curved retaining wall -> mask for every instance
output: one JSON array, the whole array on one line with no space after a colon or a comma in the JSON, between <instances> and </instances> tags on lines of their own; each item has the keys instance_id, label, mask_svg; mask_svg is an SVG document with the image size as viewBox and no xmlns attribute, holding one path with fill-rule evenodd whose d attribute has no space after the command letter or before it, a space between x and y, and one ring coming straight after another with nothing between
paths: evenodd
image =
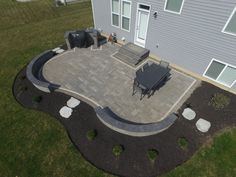
<instances>
[{"instance_id":1,"label":"curved retaining wall","mask_svg":"<svg viewBox=\"0 0 236 177\"><path fill-rule=\"evenodd\" d=\"M33 60L28 64L27 68L26 73L27 78L32 82L34 86L38 88L40 90L46 92L51 92L52 90L52 88L58 88L58 85L52 84L43 79L42 75L42 71L41 71L44 64L50 59L54 56L55 56L55 53L50 50L48 50L33 58Z\"/></svg>"},{"instance_id":2,"label":"curved retaining wall","mask_svg":"<svg viewBox=\"0 0 236 177\"><path fill-rule=\"evenodd\" d=\"M98 107L94 109L96 113L101 122L102 122L107 126L112 129L120 133L132 136L135 136L140 137L153 135L161 132L165 130L175 123L178 117L174 114L171 114L164 119L159 122L154 123L144 124L127 121L121 118L114 113L108 107L102 108L103 107Z\"/></svg>"},{"instance_id":3,"label":"curved retaining wall","mask_svg":"<svg viewBox=\"0 0 236 177\"><path fill-rule=\"evenodd\" d=\"M48 92L49 93L55 90L60 92L64 92L72 96L78 97L89 104L94 107L96 113L100 121L108 127L120 133L132 136L140 137L153 135L161 132L165 130L174 124L174 123L178 117L176 115L172 114L168 116L164 119L159 122L146 124L131 122L121 118L117 115L108 107L103 108L93 101L88 98L86 98L81 95L70 90L64 89L59 86L60 85L53 84L45 80L42 75L42 69L45 63L56 55L53 51L47 50L34 58L28 65L26 71L26 76L32 83L35 87L44 92Z\"/></svg>"}]
</instances>

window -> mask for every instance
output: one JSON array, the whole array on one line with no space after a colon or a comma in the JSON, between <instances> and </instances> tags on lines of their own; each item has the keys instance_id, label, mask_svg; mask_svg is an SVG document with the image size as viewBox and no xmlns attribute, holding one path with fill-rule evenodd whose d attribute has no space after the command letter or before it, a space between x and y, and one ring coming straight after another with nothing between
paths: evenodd
<instances>
[{"instance_id":1,"label":"window","mask_svg":"<svg viewBox=\"0 0 236 177\"><path fill-rule=\"evenodd\" d=\"M128 31L130 31L131 12L131 1L123 0L111 0L111 3L112 25L116 27L121 27L121 29ZM120 23L121 20L121 25Z\"/></svg>"},{"instance_id":2,"label":"window","mask_svg":"<svg viewBox=\"0 0 236 177\"><path fill-rule=\"evenodd\" d=\"M221 62L217 60L213 59L207 68L205 73L203 74L210 79L214 80L226 86L231 87L233 86L236 80L236 67L233 66L226 63Z\"/></svg>"},{"instance_id":3,"label":"window","mask_svg":"<svg viewBox=\"0 0 236 177\"><path fill-rule=\"evenodd\" d=\"M222 31L223 32L229 34L235 35L236 37L236 7L235 7L232 13L224 27Z\"/></svg>"},{"instance_id":4,"label":"window","mask_svg":"<svg viewBox=\"0 0 236 177\"><path fill-rule=\"evenodd\" d=\"M139 8L142 9L149 11L150 10L150 6L145 5L141 4L140 3Z\"/></svg>"},{"instance_id":5,"label":"window","mask_svg":"<svg viewBox=\"0 0 236 177\"><path fill-rule=\"evenodd\" d=\"M115 26L119 27L120 25L120 0L112 0L111 4L112 8L111 6L112 14L112 25Z\"/></svg>"},{"instance_id":6,"label":"window","mask_svg":"<svg viewBox=\"0 0 236 177\"><path fill-rule=\"evenodd\" d=\"M122 29L129 31L130 30L130 26L131 10L131 3L128 1L122 1Z\"/></svg>"},{"instance_id":7,"label":"window","mask_svg":"<svg viewBox=\"0 0 236 177\"><path fill-rule=\"evenodd\" d=\"M205 75L206 75L211 78L213 79L217 79L217 78L220 74L224 68L225 66L225 65L221 63L216 61L212 61L212 62Z\"/></svg>"},{"instance_id":8,"label":"window","mask_svg":"<svg viewBox=\"0 0 236 177\"><path fill-rule=\"evenodd\" d=\"M164 11L172 12L173 13L180 14L182 10L184 2L184 0L166 0L165 2L165 6Z\"/></svg>"}]
</instances>

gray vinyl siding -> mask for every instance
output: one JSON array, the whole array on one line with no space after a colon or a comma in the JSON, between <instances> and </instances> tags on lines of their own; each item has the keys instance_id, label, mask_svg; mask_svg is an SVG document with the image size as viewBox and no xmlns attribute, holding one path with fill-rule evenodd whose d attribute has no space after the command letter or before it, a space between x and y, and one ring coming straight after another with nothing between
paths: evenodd
<instances>
[{"instance_id":1,"label":"gray vinyl siding","mask_svg":"<svg viewBox=\"0 0 236 177\"><path fill-rule=\"evenodd\" d=\"M221 32L236 4L235 0L192 0L185 0L184 6L180 15L170 13L163 10L165 1L153 1L152 10L156 10L159 12L158 19L150 18L150 25L148 31L148 35L146 48L150 48L151 52L172 63L174 63L180 66L188 69L199 74L203 74L203 73L210 62L212 58L214 58L236 66L236 36L229 35ZM155 39L151 36L155 36ZM156 48L157 44L159 48Z\"/></svg>"},{"instance_id":2,"label":"gray vinyl siding","mask_svg":"<svg viewBox=\"0 0 236 177\"><path fill-rule=\"evenodd\" d=\"M233 88L236 92L236 82L232 87L232 90Z\"/></svg>"},{"instance_id":3,"label":"gray vinyl siding","mask_svg":"<svg viewBox=\"0 0 236 177\"><path fill-rule=\"evenodd\" d=\"M131 27L130 32L126 32L111 25L111 17L110 0L93 0L94 8L95 23L97 28L101 28L106 33L116 32L118 37L118 38L125 37L127 41L134 42L135 27L137 8L137 2L151 5L151 9L146 44L145 48L150 49L152 53L160 57L165 60L192 71L201 75L203 74L211 60L213 58L230 64L236 66L236 36L226 34L221 32L236 4L236 0L185 0L182 11L180 15L164 11L165 0L132 0L132 6ZM158 14L156 19L152 16L156 10Z\"/></svg>"}]
</instances>

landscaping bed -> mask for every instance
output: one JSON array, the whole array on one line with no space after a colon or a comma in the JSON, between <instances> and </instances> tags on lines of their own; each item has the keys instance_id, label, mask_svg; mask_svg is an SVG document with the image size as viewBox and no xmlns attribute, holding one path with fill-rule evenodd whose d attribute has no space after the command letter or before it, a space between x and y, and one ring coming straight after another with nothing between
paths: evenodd
<instances>
[{"instance_id":1,"label":"landscaping bed","mask_svg":"<svg viewBox=\"0 0 236 177\"><path fill-rule=\"evenodd\" d=\"M146 137L132 137L118 133L110 129L100 122L95 113L94 109L86 103L81 101L80 105L74 109L71 117L67 120L59 116L59 109L65 105L70 96L57 92L49 93L45 93L35 88L28 80L25 76L25 68L16 77L13 87L13 92L16 99L22 106L42 111L50 114L63 124L72 142L84 157L86 159L95 166L115 175L131 177L147 177L156 176L169 171L188 160L208 139L218 131L228 127L236 126L236 96L207 83L203 82L201 86L195 90L191 96L179 110L179 118L174 125L165 131L155 135ZM216 93L221 93L230 98L230 102L223 110L215 110L209 103L212 97ZM211 127L208 133L202 133L197 130L195 124L199 118L203 118L211 122ZM190 106L195 111L197 115L195 119L191 121L185 119L180 115L186 106Z\"/></svg>"}]
</instances>

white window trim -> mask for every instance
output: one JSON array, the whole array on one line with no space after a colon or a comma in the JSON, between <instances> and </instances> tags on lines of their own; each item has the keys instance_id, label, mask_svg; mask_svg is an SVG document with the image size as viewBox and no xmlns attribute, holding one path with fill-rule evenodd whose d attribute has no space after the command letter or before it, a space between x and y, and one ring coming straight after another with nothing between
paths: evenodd
<instances>
[{"instance_id":1,"label":"white window trim","mask_svg":"<svg viewBox=\"0 0 236 177\"><path fill-rule=\"evenodd\" d=\"M120 16L121 18L120 9L120 0L118 0L119 2L119 7L118 12L120 13L117 13L113 12L112 5L112 1L114 0L110 0L110 4L111 14L111 24L113 27L120 28L121 24ZM114 25L113 24L113 14L118 15L119 16L118 20L119 18L119 25L118 26Z\"/></svg>"},{"instance_id":2,"label":"white window trim","mask_svg":"<svg viewBox=\"0 0 236 177\"><path fill-rule=\"evenodd\" d=\"M138 8L140 10L148 12L152 11L151 10L151 5L150 5L143 3L138 3L137 9ZM140 5L143 5L149 7L149 10L142 8L140 8Z\"/></svg>"},{"instance_id":3,"label":"white window trim","mask_svg":"<svg viewBox=\"0 0 236 177\"><path fill-rule=\"evenodd\" d=\"M128 0L121 0L121 25L120 25L122 30L124 30L128 32L130 32L131 20L131 16L132 12L131 14L132 6L132 2ZM130 3L130 12L129 17L124 15L123 14L123 7L122 9L123 2L126 2ZM123 21L123 17L124 17L129 19L129 30L125 29L122 27Z\"/></svg>"},{"instance_id":4,"label":"white window trim","mask_svg":"<svg viewBox=\"0 0 236 177\"><path fill-rule=\"evenodd\" d=\"M204 73L203 72L203 76L211 80L219 83L227 87L232 88L233 86L236 82L236 79L230 86L225 84L226 83L221 82L218 80L219 78L223 73L228 66L233 68L236 69L236 66L234 66L225 62L223 62L214 58L213 58L207 67ZM214 79L210 77L207 76L206 73L211 65L213 61L215 61L225 65L223 69L220 73L216 79Z\"/></svg>"},{"instance_id":5,"label":"white window trim","mask_svg":"<svg viewBox=\"0 0 236 177\"><path fill-rule=\"evenodd\" d=\"M222 30L222 32L228 34L236 36L236 33L228 32L224 30L227 28L227 27L233 16L236 12L236 5L235 7L227 21L225 25Z\"/></svg>"},{"instance_id":6,"label":"white window trim","mask_svg":"<svg viewBox=\"0 0 236 177\"><path fill-rule=\"evenodd\" d=\"M167 3L168 0L165 0L164 11L169 12L171 13L180 15L182 11L185 0L182 1L181 7L179 12L177 12L166 9Z\"/></svg>"}]
</instances>

